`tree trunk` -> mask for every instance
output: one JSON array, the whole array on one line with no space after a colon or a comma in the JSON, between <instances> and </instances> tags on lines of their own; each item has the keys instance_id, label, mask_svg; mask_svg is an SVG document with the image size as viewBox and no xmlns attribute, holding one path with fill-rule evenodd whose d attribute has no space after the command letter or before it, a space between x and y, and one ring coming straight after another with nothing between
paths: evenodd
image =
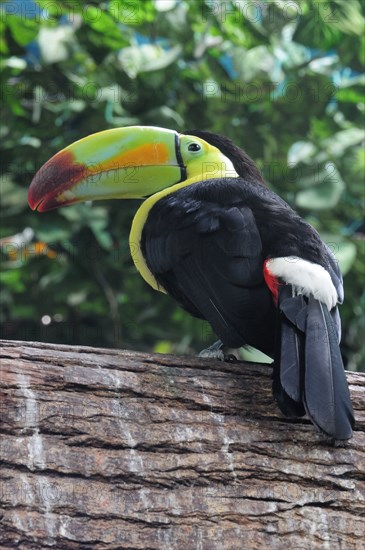
<instances>
[{"instance_id":1,"label":"tree trunk","mask_svg":"<svg viewBox=\"0 0 365 550\"><path fill-rule=\"evenodd\" d=\"M364 429L365 375L357 373L347 373L357 422L354 438L343 448L332 448L307 419L288 420L281 415L272 399L270 365L225 363L203 359L25 342L3 341L0 352L1 436L0 500L2 505L0 548L38 549L53 547L57 549L161 549L166 550L327 549L364 550L364 480L365 446Z\"/></svg>"}]
</instances>

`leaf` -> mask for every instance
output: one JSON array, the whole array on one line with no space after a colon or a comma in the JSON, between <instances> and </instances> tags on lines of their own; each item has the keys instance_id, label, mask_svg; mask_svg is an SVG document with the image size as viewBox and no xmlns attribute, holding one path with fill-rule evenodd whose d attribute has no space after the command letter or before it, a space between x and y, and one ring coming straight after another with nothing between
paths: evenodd
<instances>
[{"instance_id":1,"label":"leaf","mask_svg":"<svg viewBox=\"0 0 365 550\"><path fill-rule=\"evenodd\" d=\"M121 23L132 27L134 26L141 25L146 22L150 22L154 20L155 12L155 7L151 1L152 0L110 0L109 5L109 11L114 18Z\"/></svg>"},{"instance_id":2,"label":"leaf","mask_svg":"<svg viewBox=\"0 0 365 550\"><path fill-rule=\"evenodd\" d=\"M67 300L68 304L72 306L78 306L83 303L86 299L87 295L87 291L81 290L78 292L70 293Z\"/></svg>"},{"instance_id":3,"label":"leaf","mask_svg":"<svg viewBox=\"0 0 365 550\"><path fill-rule=\"evenodd\" d=\"M38 33L38 23L35 19L31 19L26 17L14 15L7 15L7 22L10 29L13 37L16 42L21 46L26 46L35 39Z\"/></svg>"},{"instance_id":4,"label":"leaf","mask_svg":"<svg viewBox=\"0 0 365 550\"><path fill-rule=\"evenodd\" d=\"M318 6L320 14L324 20L330 24L330 23L336 28L347 34L351 34L362 35L365 30L365 26L364 19L360 2L357 0L346 0L345 2L342 0L329 0L331 1L319 2Z\"/></svg>"},{"instance_id":5,"label":"leaf","mask_svg":"<svg viewBox=\"0 0 365 550\"><path fill-rule=\"evenodd\" d=\"M49 28L45 27L41 28L38 37L38 42L40 49L42 58L45 63L50 64L63 61L67 59L71 53L71 46L73 42L73 38L74 32L71 26L62 26L55 28Z\"/></svg>"},{"instance_id":6,"label":"leaf","mask_svg":"<svg viewBox=\"0 0 365 550\"><path fill-rule=\"evenodd\" d=\"M345 188L345 184L335 165L330 163L327 163L322 171L320 171L317 175L319 182L318 184L298 192L295 199L295 202L298 207L310 210L330 209L336 206Z\"/></svg>"},{"instance_id":7,"label":"leaf","mask_svg":"<svg viewBox=\"0 0 365 550\"><path fill-rule=\"evenodd\" d=\"M37 149L41 146L41 141L37 138L29 135L25 135L19 140L19 144L22 145L29 146L34 148Z\"/></svg>"},{"instance_id":8,"label":"leaf","mask_svg":"<svg viewBox=\"0 0 365 550\"><path fill-rule=\"evenodd\" d=\"M157 11L162 12L170 11L171 10L175 8L177 4L177 0L154 0L154 5Z\"/></svg>"},{"instance_id":9,"label":"leaf","mask_svg":"<svg viewBox=\"0 0 365 550\"><path fill-rule=\"evenodd\" d=\"M326 75L331 76L334 70L334 66L337 66L339 62L339 55L329 54L322 57L313 59L308 65L309 69L314 72L318 73L322 75Z\"/></svg>"},{"instance_id":10,"label":"leaf","mask_svg":"<svg viewBox=\"0 0 365 550\"><path fill-rule=\"evenodd\" d=\"M260 74L270 78L277 79L277 71L274 71L275 65L275 58L265 45L261 45L248 50L241 48L235 48L232 53L234 69L238 74L240 79L244 82L250 81Z\"/></svg>"},{"instance_id":11,"label":"leaf","mask_svg":"<svg viewBox=\"0 0 365 550\"><path fill-rule=\"evenodd\" d=\"M114 19L109 13L105 12L98 7L89 5L86 16L84 16L84 23L86 24L95 31L102 34L103 38L103 45L113 50L117 50L127 45L128 43L125 36L117 24L116 24Z\"/></svg>"},{"instance_id":12,"label":"leaf","mask_svg":"<svg viewBox=\"0 0 365 550\"><path fill-rule=\"evenodd\" d=\"M27 64L25 60L17 56L12 56L5 60L5 61L3 65L12 68L12 69L16 69L20 71L24 70L27 66Z\"/></svg>"},{"instance_id":13,"label":"leaf","mask_svg":"<svg viewBox=\"0 0 365 550\"><path fill-rule=\"evenodd\" d=\"M183 128L184 124L184 120L179 114L179 113L166 106L162 106L152 110L146 113L146 121L152 124L158 121L158 124L168 127L172 125L178 127Z\"/></svg>"},{"instance_id":14,"label":"leaf","mask_svg":"<svg viewBox=\"0 0 365 550\"><path fill-rule=\"evenodd\" d=\"M348 69L344 70L340 71L340 74L336 73L336 86L339 88L346 88L353 87L357 85L364 88L365 82L365 74L354 74L351 70L350 74Z\"/></svg>"},{"instance_id":15,"label":"leaf","mask_svg":"<svg viewBox=\"0 0 365 550\"><path fill-rule=\"evenodd\" d=\"M361 92L354 89L341 89L336 92L335 97L337 101L347 103L353 103L358 104L365 103L365 94Z\"/></svg>"},{"instance_id":16,"label":"leaf","mask_svg":"<svg viewBox=\"0 0 365 550\"><path fill-rule=\"evenodd\" d=\"M90 226L100 246L106 249L111 249L112 245L112 239L109 232L106 229L107 220L105 218L93 221L90 222Z\"/></svg>"},{"instance_id":17,"label":"leaf","mask_svg":"<svg viewBox=\"0 0 365 550\"><path fill-rule=\"evenodd\" d=\"M288 152L288 166L294 167L298 164L302 162L309 162L312 158L316 150L315 146L311 142L300 141L293 143Z\"/></svg>"},{"instance_id":18,"label":"leaf","mask_svg":"<svg viewBox=\"0 0 365 550\"><path fill-rule=\"evenodd\" d=\"M5 209L11 208L15 211L21 211L26 207L27 203L27 194L26 190L19 186L14 182L11 174L2 174L2 177L0 179L0 184L1 206L7 208Z\"/></svg>"},{"instance_id":19,"label":"leaf","mask_svg":"<svg viewBox=\"0 0 365 550\"><path fill-rule=\"evenodd\" d=\"M343 275L346 275L350 270L356 258L357 252L355 244L351 242L347 241L343 241L339 246L339 248L337 252L336 257L338 261Z\"/></svg>"},{"instance_id":20,"label":"leaf","mask_svg":"<svg viewBox=\"0 0 365 550\"><path fill-rule=\"evenodd\" d=\"M344 275L348 274L356 259L357 253L356 245L352 242L348 240L344 240L341 236L327 233L321 233L321 237L333 253L336 260L339 264L342 274Z\"/></svg>"},{"instance_id":21,"label":"leaf","mask_svg":"<svg viewBox=\"0 0 365 550\"><path fill-rule=\"evenodd\" d=\"M22 280L21 273L18 269L13 269L5 271L4 270L0 272L0 281L1 285L4 285L10 288L14 292L19 293L25 291L25 286Z\"/></svg>"},{"instance_id":22,"label":"leaf","mask_svg":"<svg viewBox=\"0 0 365 550\"><path fill-rule=\"evenodd\" d=\"M49 22L50 16L59 17L63 15L69 15L71 16L76 13L82 13L83 8L85 7L85 3L81 0L64 0L60 2L51 2L48 0L36 0L37 4L44 10L44 17L46 17Z\"/></svg>"},{"instance_id":23,"label":"leaf","mask_svg":"<svg viewBox=\"0 0 365 550\"><path fill-rule=\"evenodd\" d=\"M274 48L274 54L277 64L279 61L285 70L292 69L303 64L304 62L309 61L311 55L309 50L305 47L290 40L286 42L282 42Z\"/></svg>"},{"instance_id":24,"label":"leaf","mask_svg":"<svg viewBox=\"0 0 365 550\"><path fill-rule=\"evenodd\" d=\"M165 340L161 340L156 343L153 349L153 352L156 353L164 354L168 354L173 352L173 344L170 342Z\"/></svg>"},{"instance_id":25,"label":"leaf","mask_svg":"<svg viewBox=\"0 0 365 550\"><path fill-rule=\"evenodd\" d=\"M163 69L172 64L180 56L182 49L180 45L174 47L168 50L165 50L160 46L149 44L145 44L143 45L124 48L118 56L121 65L130 78L135 78L139 73L155 71Z\"/></svg>"},{"instance_id":26,"label":"leaf","mask_svg":"<svg viewBox=\"0 0 365 550\"><path fill-rule=\"evenodd\" d=\"M342 131L338 132L328 139L323 142L324 147L327 151L329 155L337 157L341 157L344 153L345 149L358 144L365 139L365 133L363 129L353 127Z\"/></svg>"},{"instance_id":27,"label":"leaf","mask_svg":"<svg viewBox=\"0 0 365 550\"><path fill-rule=\"evenodd\" d=\"M69 235L69 226L63 222L62 218L57 217L53 220L49 220L43 221L40 227L36 231L36 236L39 240L52 245L54 243L63 242L61 241L67 242Z\"/></svg>"},{"instance_id":28,"label":"leaf","mask_svg":"<svg viewBox=\"0 0 365 550\"><path fill-rule=\"evenodd\" d=\"M56 271L50 271L46 274L41 277L39 281L39 287L43 290L49 288L50 290L55 288L60 285L62 285L62 281L64 280L65 276L65 269L62 268L59 262L58 262Z\"/></svg>"},{"instance_id":29,"label":"leaf","mask_svg":"<svg viewBox=\"0 0 365 550\"><path fill-rule=\"evenodd\" d=\"M356 35L360 37L364 31L364 19L360 2L357 0L323 0L319 1L311 0L310 9L303 13L303 17L298 17L298 23L294 37L295 40L309 47L324 50L328 50L338 45L343 37L343 35Z\"/></svg>"}]
</instances>

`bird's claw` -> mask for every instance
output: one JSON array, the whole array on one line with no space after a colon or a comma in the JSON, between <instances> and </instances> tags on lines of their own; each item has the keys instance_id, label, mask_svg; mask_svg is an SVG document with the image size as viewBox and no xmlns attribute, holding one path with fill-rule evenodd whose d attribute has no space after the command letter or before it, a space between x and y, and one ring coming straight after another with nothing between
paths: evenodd
<instances>
[{"instance_id":1,"label":"bird's claw","mask_svg":"<svg viewBox=\"0 0 365 550\"><path fill-rule=\"evenodd\" d=\"M238 361L237 357L233 354L224 354L224 361L227 362L234 363Z\"/></svg>"},{"instance_id":2,"label":"bird's claw","mask_svg":"<svg viewBox=\"0 0 365 550\"><path fill-rule=\"evenodd\" d=\"M215 359L220 361L229 362L236 362L237 360L236 356L232 354L227 354L223 352L224 344L219 340L207 348L201 351L197 356L203 358Z\"/></svg>"}]
</instances>

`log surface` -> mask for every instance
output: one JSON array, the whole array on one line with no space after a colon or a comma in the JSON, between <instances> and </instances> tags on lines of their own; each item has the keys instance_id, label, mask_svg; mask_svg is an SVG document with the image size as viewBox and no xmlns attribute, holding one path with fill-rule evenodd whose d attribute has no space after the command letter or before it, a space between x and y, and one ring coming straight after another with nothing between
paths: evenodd
<instances>
[{"instance_id":1,"label":"log surface","mask_svg":"<svg viewBox=\"0 0 365 550\"><path fill-rule=\"evenodd\" d=\"M145 354L136 352L24 342L3 341L0 350L1 437L0 452L0 548L41 549L98 549L191 550L301 549L364 550L365 376L359 373L347 373L357 423L353 439L343 448L332 448L307 419L289 420L280 414L271 396L271 367L266 365L220 362L204 359Z\"/></svg>"}]
</instances>

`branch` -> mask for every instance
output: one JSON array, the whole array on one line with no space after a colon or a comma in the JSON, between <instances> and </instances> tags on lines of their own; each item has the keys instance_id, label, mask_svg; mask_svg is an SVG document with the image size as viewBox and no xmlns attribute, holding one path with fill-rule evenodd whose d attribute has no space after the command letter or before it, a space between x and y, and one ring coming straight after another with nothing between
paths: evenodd
<instances>
[{"instance_id":1,"label":"branch","mask_svg":"<svg viewBox=\"0 0 365 550\"><path fill-rule=\"evenodd\" d=\"M271 397L271 368L266 365L238 363L222 363L205 359L142 354L137 352L25 342L3 341L0 351L1 435L0 499L2 506L0 537L1 548L39 549L53 547L58 549L200 549L205 550L283 548L361 550L364 538L364 487L363 480L365 445L365 375L358 373L347 373L357 422L354 438L343 448L331 448L308 420L289 420L282 417Z\"/></svg>"}]
</instances>

